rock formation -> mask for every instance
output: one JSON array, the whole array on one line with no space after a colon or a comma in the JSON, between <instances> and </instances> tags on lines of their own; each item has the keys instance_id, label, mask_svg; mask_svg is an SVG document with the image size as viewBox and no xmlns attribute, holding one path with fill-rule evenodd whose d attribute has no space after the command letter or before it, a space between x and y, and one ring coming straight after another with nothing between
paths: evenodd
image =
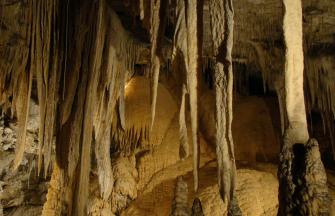
<instances>
[{"instance_id":1,"label":"rock formation","mask_svg":"<svg viewBox=\"0 0 335 216\"><path fill-rule=\"evenodd\" d=\"M283 145L280 157L280 164L278 172L280 185L279 192L279 208L278 215L329 215L328 189L326 184L327 180L326 173L322 163L317 140L309 139L303 87L303 64L302 23L302 8L300 0L292 1L287 1L283 0L285 12L283 24L286 47L285 78L285 101L287 117L287 127L285 128Z\"/></svg>"},{"instance_id":2,"label":"rock formation","mask_svg":"<svg viewBox=\"0 0 335 216\"><path fill-rule=\"evenodd\" d=\"M233 82L232 59L233 38L234 18L234 11L232 1L218 1L214 0L209 2L210 6L214 54L216 58L216 64L214 70L214 77L216 101L216 105L215 109L216 115L216 146L218 166L218 175L221 195L224 201L227 200L229 208L233 208L238 203L233 203L236 180L235 176L236 168L235 163L234 148L231 125L232 127L233 112L232 108L233 92Z\"/></svg>"},{"instance_id":3,"label":"rock formation","mask_svg":"<svg viewBox=\"0 0 335 216\"><path fill-rule=\"evenodd\" d=\"M192 216L204 216L203 210L202 208L201 201L197 198L195 198L192 206Z\"/></svg>"},{"instance_id":4,"label":"rock formation","mask_svg":"<svg viewBox=\"0 0 335 216\"><path fill-rule=\"evenodd\" d=\"M335 126L334 65L335 3L330 0L319 1L309 0L246 0L44 0L1 0L0 6L0 215L220 215L332 215L334 190Z\"/></svg>"},{"instance_id":5,"label":"rock formation","mask_svg":"<svg viewBox=\"0 0 335 216\"><path fill-rule=\"evenodd\" d=\"M190 210L187 203L188 199L188 187L187 183L183 181L182 177L178 177L175 190L175 197L172 204L171 211L171 216L186 216L190 215Z\"/></svg>"}]
</instances>

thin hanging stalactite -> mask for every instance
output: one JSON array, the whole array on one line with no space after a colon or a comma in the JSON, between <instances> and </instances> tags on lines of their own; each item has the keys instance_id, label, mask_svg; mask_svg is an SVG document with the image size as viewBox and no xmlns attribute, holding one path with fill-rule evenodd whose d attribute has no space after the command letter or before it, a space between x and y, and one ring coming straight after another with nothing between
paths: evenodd
<instances>
[{"instance_id":1,"label":"thin hanging stalactite","mask_svg":"<svg viewBox=\"0 0 335 216\"><path fill-rule=\"evenodd\" d=\"M187 80L190 106L191 126L192 133L193 153L193 168L194 186L194 190L197 191L198 187L198 180L199 158L198 128L198 75L201 69L202 43L202 21L203 5L203 1L193 0L187 0L185 5L186 11L187 41L187 58L188 62L187 73Z\"/></svg>"},{"instance_id":2,"label":"thin hanging stalactite","mask_svg":"<svg viewBox=\"0 0 335 216\"><path fill-rule=\"evenodd\" d=\"M160 69L161 65L162 54L161 52L164 34L166 19L167 6L168 0L151 0L151 27L150 31L151 37L151 63L150 80L151 114L151 124L150 128L152 129L154 123L155 117L156 108L157 94L157 90L158 86Z\"/></svg>"},{"instance_id":3,"label":"thin hanging stalactite","mask_svg":"<svg viewBox=\"0 0 335 216\"><path fill-rule=\"evenodd\" d=\"M23 29L25 40L21 45L17 47L10 44L1 44L0 55L0 105L3 112L10 108L12 118L16 115L18 123L18 130L15 153L15 157L13 163L13 169L16 170L20 165L23 158L26 144L26 132L32 84L33 74L29 63L30 63L33 53L31 48L32 40L32 26L30 23L20 27ZM28 1L27 5L29 9L27 9L24 17L29 20L33 20L33 1ZM4 9L1 7L0 12Z\"/></svg>"},{"instance_id":4,"label":"thin hanging stalactite","mask_svg":"<svg viewBox=\"0 0 335 216\"><path fill-rule=\"evenodd\" d=\"M187 93L186 87L183 83L182 92L182 97L180 106L179 121L179 133L180 139L179 137L180 142L180 146L179 153L180 158L183 159L189 156L189 145L188 140L186 123L185 114L186 110L185 109L186 92Z\"/></svg>"},{"instance_id":5,"label":"thin hanging stalactite","mask_svg":"<svg viewBox=\"0 0 335 216\"><path fill-rule=\"evenodd\" d=\"M54 133L56 117L58 99L58 95L60 75L60 67L62 60L59 53L59 33L57 24L58 8L58 1L51 1L46 4L52 12L48 18L48 22L49 30L47 30L47 34L50 34L45 38L50 38L49 47L48 49L43 51L44 59L46 59L44 63L42 63L43 69L41 72L36 71L36 73L44 73L44 79L46 84L45 89L45 93L39 96L46 98L40 99L45 103L42 107L46 110L42 111L45 115L41 117L41 121L40 130L44 130L39 134L44 142L39 145L40 151L42 147L42 154L39 155L39 162L43 156L44 175L46 176L48 172L51 160L52 147L54 143ZM39 171L41 168L41 164L39 164ZM47 63L49 66L47 67Z\"/></svg>"},{"instance_id":6,"label":"thin hanging stalactite","mask_svg":"<svg viewBox=\"0 0 335 216\"><path fill-rule=\"evenodd\" d=\"M92 49L90 52L88 69L82 73L88 73L88 77L85 100L85 106L84 115L82 136L82 140L80 164L80 170L79 183L76 202L77 205L74 206L78 207L74 210L74 215L82 216L86 215L86 206L89 194L89 176L91 168L91 146L93 135L93 114L95 105L97 101L96 95L101 71L101 67L103 50L105 40L105 36L106 26L104 22L104 11L105 7L104 0L99 0L97 4L97 20L95 24L96 28L93 28L93 40Z\"/></svg>"},{"instance_id":7,"label":"thin hanging stalactite","mask_svg":"<svg viewBox=\"0 0 335 216\"><path fill-rule=\"evenodd\" d=\"M15 149L15 158L13 163L13 167L15 171L19 166L20 165L24 155L26 140L26 132L29 110L29 106L32 82L32 73L28 71L21 76L23 77L19 80L19 84L18 91L19 89L18 97L16 105L17 114L18 122L18 131L19 135L17 141L17 145Z\"/></svg>"},{"instance_id":8,"label":"thin hanging stalactite","mask_svg":"<svg viewBox=\"0 0 335 216\"><path fill-rule=\"evenodd\" d=\"M181 95L181 101L179 113L179 134L180 146L179 153L181 160L189 156L189 147L187 130L186 119L186 97L188 93L187 81L186 74L188 69L187 48L187 37L185 7L185 0L176 0L176 7L175 12L176 20L174 38L173 44L172 59L172 68L176 73L180 73L182 78L181 84L182 88L180 93Z\"/></svg>"},{"instance_id":9,"label":"thin hanging stalactite","mask_svg":"<svg viewBox=\"0 0 335 216\"><path fill-rule=\"evenodd\" d=\"M94 126L95 140L95 153L97 161L97 165L99 176L98 175L100 187L101 196L104 200L108 199L112 191L113 184L114 182L112 173L110 153L111 127L110 122L112 121L114 108L116 102L114 98L115 86L115 73L112 74L113 61L109 61L104 59L102 70L102 77L105 78L110 74L109 78L106 78L111 81L108 87L110 93L106 90L106 86L100 87L101 88L100 92L98 89L98 97L100 101L100 104L97 109L96 114ZM115 56L112 56L111 41L112 36L109 31L106 36L106 42L105 46L106 54L107 59L111 59Z\"/></svg>"},{"instance_id":10,"label":"thin hanging stalactite","mask_svg":"<svg viewBox=\"0 0 335 216\"><path fill-rule=\"evenodd\" d=\"M219 0L210 0L209 4L212 30L214 53L216 57L215 72L215 83L216 105L216 147L218 166L218 177L220 193L223 200L228 202L228 209L229 215L238 215L240 214L236 198L235 200L236 174L236 170L232 132L232 126L233 112L232 108L233 90L232 52L233 44L234 13L232 0L227 0L223 1Z\"/></svg>"},{"instance_id":11,"label":"thin hanging stalactite","mask_svg":"<svg viewBox=\"0 0 335 216\"><path fill-rule=\"evenodd\" d=\"M197 191L198 187L199 152L198 135L198 75L201 68L202 44L202 23L203 1L188 1L178 0L176 3L176 17L177 21L174 36L174 45L172 59L173 70L182 74L181 89L181 100L179 116L180 148L179 154L181 158L186 158L189 154L189 147L187 134L186 119L185 115L186 109L186 95L189 95L189 99L191 123L193 150L193 166L194 190Z\"/></svg>"}]
</instances>

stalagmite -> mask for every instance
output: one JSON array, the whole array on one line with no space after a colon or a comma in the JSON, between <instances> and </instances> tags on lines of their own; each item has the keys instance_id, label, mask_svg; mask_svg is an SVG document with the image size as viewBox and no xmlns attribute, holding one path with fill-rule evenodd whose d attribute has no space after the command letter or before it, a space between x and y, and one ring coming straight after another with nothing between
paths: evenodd
<instances>
[{"instance_id":1,"label":"stalagmite","mask_svg":"<svg viewBox=\"0 0 335 216\"><path fill-rule=\"evenodd\" d=\"M214 53L216 57L215 74L216 111L216 137L218 169L218 173L220 192L222 199L228 202L228 206L229 210L235 208L236 202L233 202L235 190L236 178L236 172L233 141L232 134L232 122L233 114L232 105L233 83L232 58L233 37L234 15L232 0L219 1L221 0L211 0L209 3L210 7L210 11L212 30L214 49Z\"/></svg>"},{"instance_id":2,"label":"stalagmite","mask_svg":"<svg viewBox=\"0 0 335 216\"><path fill-rule=\"evenodd\" d=\"M193 202L192 209L192 214L190 215L195 216L204 216L203 210L200 199L199 198L195 198Z\"/></svg>"},{"instance_id":3,"label":"stalagmite","mask_svg":"<svg viewBox=\"0 0 335 216\"><path fill-rule=\"evenodd\" d=\"M319 149L317 141L309 138L307 127L306 113L303 82L304 80L304 61L302 39L302 7L301 0L283 0L285 12L284 15L283 27L286 46L285 77L285 102L288 124L284 133L284 141L280 156L280 163L278 171L279 185L279 206L278 215L329 215L329 202L326 173L320 157Z\"/></svg>"},{"instance_id":4,"label":"stalagmite","mask_svg":"<svg viewBox=\"0 0 335 216\"><path fill-rule=\"evenodd\" d=\"M186 182L184 181L182 177L178 177L176 184L174 196L174 199L172 203L171 211L170 216L189 216L191 212L191 209L189 208L187 203L188 199L188 186Z\"/></svg>"}]
</instances>

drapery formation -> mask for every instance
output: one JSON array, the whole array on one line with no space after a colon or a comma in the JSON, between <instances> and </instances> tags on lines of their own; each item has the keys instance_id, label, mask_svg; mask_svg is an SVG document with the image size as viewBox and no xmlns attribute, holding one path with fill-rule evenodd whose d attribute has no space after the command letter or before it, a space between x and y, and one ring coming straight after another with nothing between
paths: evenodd
<instances>
[{"instance_id":1,"label":"drapery formation","mask_svg":"<svg viewBox=\"0 0 335 216\"><path fill-rule=\"evenodd\" d=\"M233 42L233 37L234 15L233 5L231 0L219 1L221 0L210 0L209 2L212 31L214 54L216 57L216 63L214 67L214 73L215 79L214 83L215 87L216 101L215 111L216 115L216 147L218 166L218 177L220 193L223 200L227 201L229 210L235 209L233 200L235 191L236 177L236 171L233 140L232 133L232 124L233 112L232 108L233 90L232 52Z\"/></svg>"},{"instance_id":2,"label":"drapery formation","mask_svg":"<svg viewBox=\"0 0 335 216\"><path fill-rule=\"evenodd\" d=\"M283 145L280 156L280 163L278 171L278 176L280 185L279 190L279 208L278 215L328 215L329 201L327 185L327 178L325 170L321 160L318 144L315 139L309 139L307 125L303 81L304 61L302 39L302 11L301 0L283 0L284 9L285 9L283 25L284 35L286 47L285 66L285 108L288 124L284 132L284 138Z\"/></svg>"}]
</instances>

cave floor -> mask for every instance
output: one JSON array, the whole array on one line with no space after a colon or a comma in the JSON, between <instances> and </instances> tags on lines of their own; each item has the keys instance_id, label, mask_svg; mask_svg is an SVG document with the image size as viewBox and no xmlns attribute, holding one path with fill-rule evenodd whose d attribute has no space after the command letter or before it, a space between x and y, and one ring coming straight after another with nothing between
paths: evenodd
<instances>
[{"instance_id":1,"label":"cave floor","mask_svg":"<svg viewBox=\"0 0 335 216\"><path fill-rule=\"evenodd\" d=\"M225 206L219 195L216 179L217 178L216 161L212 159L210 160L206 159L202 161L202 166L199 172L199 190L195 193L193 189L192 162L190 157L157 173L146 186L144 190L138 193L138 198L130 204L130 206L120 215L125 216L131 215L142 216L148 215L157 216L166 216L170 214L173 199L177 176L182 176L184 181L188 183L188 204L191 209L194 198L197 197L201 200L204 214L213 216L220 215L224 212ZM278 201L278 183L276 175L277 169L276 164L264 163L256 163L251 166L245 165L238 167L237 174L237 198L243 215L254 216L266 216L277 215ZM335 212L335 177L334 173L328 172L329 189L333 200L332 205L332 212Z\"/></svg>"}]
</instances>

